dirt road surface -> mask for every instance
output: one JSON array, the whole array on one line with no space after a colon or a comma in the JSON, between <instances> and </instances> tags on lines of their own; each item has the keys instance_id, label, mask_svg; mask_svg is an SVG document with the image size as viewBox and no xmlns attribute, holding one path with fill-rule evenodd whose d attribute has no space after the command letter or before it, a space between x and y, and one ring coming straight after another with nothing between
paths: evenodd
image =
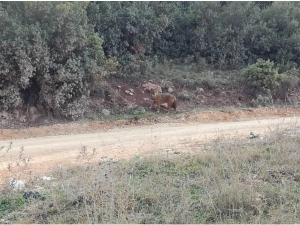
<instances>
[{"instance_id":1,"label":"dirt road surface","mask_svg":"<svg viewBox=\"0 0 300 225\"><path fill-rule=\"evenodd\" d=\"M152 154L166 154L166 151L177 151L184 152L191 143L199 143L207 141L217 137L228 138L238 137L247 138L250 132L258 133L263 135L273 130L286 127L296 126L300 118L296 116L267 119L257 119L246 121L211 123L206 124L190 122L186 123L174 123L146 125L135 127L115 128L93 133L73 134L50 136L23 139L1 140L0 145L5 147L0 151L0 183L7 179L14 177L19 178L32 172L42 175L47 175L48 171L54 168L68 164L84 163L89 161L96 162L100 162L107 157L115 159L125 159ZM6 154L6 151L11 142L11 147Z\"/></svg>"}]
</instances>

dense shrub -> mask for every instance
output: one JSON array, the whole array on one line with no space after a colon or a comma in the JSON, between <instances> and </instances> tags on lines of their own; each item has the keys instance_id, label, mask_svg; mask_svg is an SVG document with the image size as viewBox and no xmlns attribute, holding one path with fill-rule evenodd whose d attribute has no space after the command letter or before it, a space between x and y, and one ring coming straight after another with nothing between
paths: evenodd
<instances>
[{"instance_id":1,"label":"dense shrub","mask_svg":"<svg viewBox=\"0 0 300 225\"><path fill-rule=\"evenodd\" d=\"M170 76L166 70L170 70L172 66L180 65L190 73L199 73L209 69L233 69L238 70L252 64L245 72L245 81L249 89L254 92L272 90L280 83L281 76L278 72L282 73L293 68L298 69L300 64L299 38L300 34L299 2L133 2L0 2L0 110L12 110L22 103L43 109L50 114L75 118L82 116L89 97L89 90L94 88L106 76L112 75L123 78L127 82L137 81L143 78L151 79L155 65L164 65L165 69L160 76L173 80L185 87L195 87L203 81L203 86L214 88L213 82L207 81L200 76L192 76L180 77L175 74ZM272 61L263 65L254 64L259 58ZM292 85L285 79L282 88L287 89ZM267 72L260 72L268 67ZM276 66L278 70L272 69Z\"/></svg>"},{"instance_id":2,"label":"dense shrub","mask_svg":"<svg viewBox=\"0 0 300 225\"><path fill-rule=\"evenodd\" d=\"M274 67L274 63L270 61L269 60L265 61L261 59L258 59L256 63L249 66L242 71L243 79L246 85L252 93L256 93L265 92L268 90L274 90L275 87L279 86L279 85L282 80L284 76L284 74L280 74L278 73L278 69Z\"/></svg>"},{"instance_id":3,"label":"dense shrub","mask_svg":"<svg viewBox=\"0 0 300 225\"><path fill-rule=\"evenodd\" d=\"M0 110L7 110L12 109L22 102L28 104L44 108L46 112L59 116L63 116L70 117L74 119L79 117L83 114L89 95L89 81L91 76L98 73L104 60L104 54L101 46L103 42L98 36L93 33L92 27L88 24L88 20L85 9L88 3L78 2L65 2L61 3L57 2L19 2L17 3L5 4L4 10L1 14L0 25L0 48L1 52L0 61L1 61L0 68L1 87L0 100Z\"/></svg>"}]
</instances>

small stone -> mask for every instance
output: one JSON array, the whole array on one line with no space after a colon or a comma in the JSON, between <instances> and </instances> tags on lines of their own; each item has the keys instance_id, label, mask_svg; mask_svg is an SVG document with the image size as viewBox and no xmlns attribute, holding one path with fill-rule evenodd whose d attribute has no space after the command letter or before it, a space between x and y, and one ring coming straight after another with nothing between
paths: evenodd
<instances>
[{"instance_id":1,"label":"small stone","mask_svg":"<svg viewBox=\"0 0 300 225\"><path fill-rule=\"evenodd\" d=\"M19 119L20 122L25 123L26 121L26 116L22 115L24 116L20 116Z\"/></svg>"},{"instance_id":2,"label":"small stone","mask_svg":"<svg viewBox=\"0 0 300 225\"><path fill-rule=\"evenodd\" d=\"M109 116L110 115L110 111L106 109L103 109L102 112L105 116Z\"/></svg>"},{"instance_id":3,"label":"small stone","mask_svg":"<svg viewBox=\"0 0 300 225\"><path fill-rule=\"evenodd\" d=\"M25 186L25 181L21 180L18 180L14 178L13 177L10 181L10 185L12 189L13 190L15 191L23 189Z\"/></svg>"},{"instance_id":4,"label":"small stone","mask_svg":"<svg viewBox=\"0 0 300 225\"><path fill-rule=\"evenodd\" d=\"M10 116L8 112L4 111L2 113L2 117L5 119L10 119Z\"/></svg>"},{"instance_id":5,"label":"small stone","mask_svg":"<svg viewBox=\"0 0 300 225\"><path fill-rule=\"evenodd\" d=\"M54 179L55 178L49 177L44 176L40 178L42 179L40 180L43 180L50 181Z\"/></svg>"},{"instance_id":6,"label":"small stone","mask_svg":"<svg viewBox=\"0 0 300 225\"><path fill-rule=\"evenodd\" d=\"M41 197L41 194L39 192L33 191L28 191L23 194L23 198L27 200L33 199L36 198L34 199Z\"/></svg>"},{"instance_id":7,"label":"small stone","mask_svg":"<svg viewBox=\"0 0 300 225\"><path fill-rule=\"evenodd\" d=\"M170 86L168 89L168 93L172 93L173 91L173 90Z\"/></svg>"},{"instance_id":8,"label":"small stone","mask_svg":"<svg viewBox=\"0 0 300 225\"><path fill-rule=\"evenodd\" d=\"M220 96L226 97L227 96L226 92L222 92L221 91Z\"/></svg>"},{"instance_id":9,"label":"small stone","mask_svg":"<svg viewBox=\"0 0 300 225\"><path fill-rule=\"evenodd\" d=\"M29 108L29 114L32 115L36 115L38 112L37 108L33 106Z\"/></svg>"}]
</instances>

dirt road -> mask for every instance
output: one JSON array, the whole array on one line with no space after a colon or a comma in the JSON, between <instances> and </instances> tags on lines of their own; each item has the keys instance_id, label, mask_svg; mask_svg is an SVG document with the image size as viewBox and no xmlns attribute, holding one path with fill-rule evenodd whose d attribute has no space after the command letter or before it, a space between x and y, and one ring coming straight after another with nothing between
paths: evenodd
<instances>
[{"instance_id":1,"label":"dirt road","mask_svg":"<svg viewBox=\"0 0 300 225\"><path fill-rule=\"evenodd\" d=\"M131 158L138 155L141 156L145 154L158 154L171 149L182 152L185 150L188 145L197 141L204 142L216 137L230 138L237 136L247 138L250 132L265 134L280 127L287 127L296 126L300 118L296 117L286 117L274 119L258 119L249 121L229 122L212 123L208 124L198 123L180 123L158 124L135 127L119 128L94 133L63 135L0 141L0 146L5 146L0 152L0 178L2 180L13 177L19 177L31 171L37 173L46 175L49 169L63 165L80 162L81 163L89 161L100 162L106 157L117 159ZM10 142L12 142L11 147L5 154ZM10 171L6 168L10 167Z\"/></svg>"}]
</instances>

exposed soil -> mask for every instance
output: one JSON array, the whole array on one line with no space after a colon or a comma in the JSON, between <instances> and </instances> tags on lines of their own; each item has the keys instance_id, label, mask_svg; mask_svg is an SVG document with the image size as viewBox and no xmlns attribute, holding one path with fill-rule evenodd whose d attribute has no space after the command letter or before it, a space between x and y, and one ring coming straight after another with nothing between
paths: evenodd
<instances>
[{"instance_id":1,"label":"exposed soil","mask_svg":"<svg viewBox=\"0 0 300 225\"><path fill-rule=\"evenodd\" d=\"M169 115L161 111L162 116L150 116L146 118L137 118L107 122L82 120L75 122L64 120L51 119L40 116L37 120L22 122L13 119L2 121L0 125L0 147L5 147L0 150L0 172L1 184L6 179L13 177L21 178L32 173L44 174L51 169L71 163L95 161L101 163L101 157L122 158L128 158L144 154L161 154L163 149L176 149L181 152L189 148L185 147L195 141L204 142L219 135L232 137L237 134L246 137L251 131L264 133L268 131L271 126L291 119L279 119L289 117L294 118L300 115L300 108L275 107L248 109L241 109L242 106L248 106L252 98L236 90L221 89L221 95L211 90L205 90L196 95L189 101L178 99L178 112L173 112ZM147 110L152 103L147 92L139 85L120 84L110 86L115 94L108 99L95 98L92 102L94 106L114 104L120 106L125 103L122 107L133 108L137 106L142 106ZM124 92L130 88L134 89L134 95L129 95ZM13 142L10 150L6 153L10 142ZM196 108L200 108L197 113L190 110ZM175 96L181 91L177 86ZM209 110L209 108L218 108L218 110Z\"/></svg>"},{"instance_id":2,"label":"exposed soil","mask_svg":"<svg viewBox=\"0 0 300 225\"><path fill-rule=\"evenodd\" d=\"M135 127L137 126L150 125L158 123L192 123L196 122L203 123L211 123L233 121L238 121L269 118L287 117L292 116L298 116L300 112L300 108L256 108L258 109L231 110L222 112L220 111L206 111L198 113L191 113L183 115L175 114L165 115L161 117L152 117L139 119L138 121L134 120L122 120L107 122L100 121L92 122L85 122L83 121L66 123L62 124L57 124L46 126L31 127L20 129L0 129L0 140L17 139L23 138L38 137L61 135L71 134L90 133L105 131L114 128Z\"/></svg>"},{"instance_id":3,"label":"exposed soil","mask_svg":"<svg viewBox=\"0 0 300 225\"><path fill-rule=\"evenodd\" d=\"M130 109L134 109L138 107L144 107L145 110L148 111L153 102L150 98L150 94L142 85L148 82L138 83L122 83L122 81L109 81L110 83L106 82L99 84L95 90L92 90L91 96L92 96L88 109L84 116L86 118L98 120L98 116L103 115L102 110L106 109L111 112L113 107L119 110ZM187 89L175 84L174 84L172 93L177 97L177 110L180 112L189 112L195 109L200 109L206 111L210 109L222 109L226 111L230 108L247 108L252 106L252 102L255 98L238 88L218 86L214 89L204 88L197 88L197 90ZM0 129L14 129L12 130L36 127L51 126L57 124L60 128L62 124L68 124L72 122L67 119L62 119L44 116L42 111L33 107L39 112L34 115L28 115L28 109L26 104L19 106L15 112L4 114L8 114L6 117L0 114ZM273 96L273 104L289 107L294 106L292 102L287 102L286 95L293 95L298 98L300 103L300 96L296 93L300 93L300 86L298 86L284 94L277 93L277 94ZM182 99L182 94L183 92L187 93L189 99ZM133 90L133 94L131 96L124 91ZM96 124L102 129L102 122ZM151 111L156 112L155 107ZM88 126L94 126L87 122ZM157 84L160 82L152 82ZM118 126L121 122L117 122ZM255 113L253 117L257 116ZM216 115L218 118L220 115Z\"/></svg>"},{"instance_id":4,"label":"exposed soil","mask_svg":"<svg viewBox=\"0 0 300 225\"><path fill-rule=\"evenodd\" d=\"M185 115L174 115L130 121L74 123L66 124L58 124L51 126L43 126L17 130L11 129L2 129L0 146L5 146L0 152L2 157L0 157L0 178L2 178L2 184L4 184L4 180L13 177L23 178L33 173L42 175L46 174L51 169L68 164L94 162L102 163L103 158L124 159L130 158L137 155L152 154L167 154L166 150L183 152L188 150L188 147L197 141L202 143L215 137L230 138L236 136L248 138L249 133L252 132L263 134L280 126L286 125L290 126L293 119L297 123L297 116L300 112L300 109L292 108L287 109L281 108L260 108L262 109L244 110L234 110L226 112L217 112L211 111L207 112L193 113ZM12 142L11 148L5 153L8 148L10 142Z\"/></svg>"},{"instance_id":5,"label":"exposed soil","mask_svg":"<svg viewBox=\"0 0 300 225\"><path fill-rule=\"evenodd\" d=\"M45 126L31 127L19 129L0 129L0 140L16 139L38 137L73 134L86 133L90 133L106 131L113 128L136 127L138 126L151 125L159 123L192 123L196 122L201 123L212 123L232 121L236 122L238 121L258 119L296 116L300 115L300 108L257 108L255 109L246 109L222 111L205 111L196 113L182 114L175 114L165 115L161 117L154 117L142 118L138 120L121 120L106 122L101 121L89 122L80 121L61 124L57 124Z\"/></svg>"}]
</instances>

